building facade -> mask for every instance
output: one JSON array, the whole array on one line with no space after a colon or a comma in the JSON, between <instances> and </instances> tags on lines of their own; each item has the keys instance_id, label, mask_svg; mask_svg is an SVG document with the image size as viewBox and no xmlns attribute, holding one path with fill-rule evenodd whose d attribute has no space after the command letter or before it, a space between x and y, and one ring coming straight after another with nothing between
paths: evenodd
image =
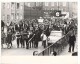
<instances>
[{"instance_id":1,"label":"building facade","mask_svg":"<svg viewBox=\"0 0 80 64\"><path fill-rule=\"evenodd\" d=\"M45 15L46 12L47 14L47 15L55 10L61 10L61 13L63 13L63 12L67 15L66 13L68 13L68 15L71 19L72 18L75 16L77 17L77 2L6 2L8 3L4 2L2 3L1 4L1 21L2 19L5 23L10 22L8 23L12 22L16 22L14 23L18 22L23 19L31 18L35 18L44 17Z\"/></svg>"},{"instance_id":2,"label":"building facade","mask_svg":"<svg viewBox=\"0 0 80 64\"><path fill-rule=\"evenodd\" d=\"M69 17L72 18L73 16L77 16L77 2L47 2L43 3L43 8L44 10L49 12L55 10L61 10L62 14L64 12L68 12L69 13Z\"/></svg>"},{"instance_id":3,"label":"building facade","mask_svg":"<svg viewBox=\"0 0 80 64\"><path fill-rule=\"evenodd\" d=\"M42 2L25 2L24 6L25 4L24 9L24 16L25 20L27 18L40 18L38 17L43 16L43 11L42 6L43 8Z\"/></svg>"},{"instance_id":4,"label":"building facade","mask_svg":"<svg viewBox=\"0 0 80 64\"><path fill-rule=\"evenodd\" d=\"M23 12L24 8L24 3L12 2L6 2L8 3L4 2L2 3L1 4L1 20L2 20L6 23L15 22L15 23L23 19L24 17L24 10Z\"/></svg>"},{"instance_id":5,"label":"building facade","mask_svg":"<svg viewBox=\"0 0 80 64\"><path fill-rule=\"evenodd\" d=\"M27 13L23 16L25 17L26 17L26 18L30 16L30 17L33 16L38 16L36 17L44 16L45 13L47 13L47 14L55 10L61 10L61 12L67 14L68 13L70 15L68 15L71 19L73 16L77 16L77 2L27 2L29 3L25 3L25 8L24 12Z\"/></svg>"}]
</instances>

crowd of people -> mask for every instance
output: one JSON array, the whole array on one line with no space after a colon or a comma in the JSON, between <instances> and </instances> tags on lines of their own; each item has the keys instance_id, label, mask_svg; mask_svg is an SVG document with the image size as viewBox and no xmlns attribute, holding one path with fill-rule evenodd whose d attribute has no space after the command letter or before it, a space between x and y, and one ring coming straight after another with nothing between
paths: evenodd
<instances>
[{"instance_id":1,"label":"crowd of people","mask_svg":"<svg viewBox=\"0 0 80 64\"><path fill-rule=\"evenodd\" d=\"M2 28L1 35L1 42L2 40L1 44L3 49L3 44L6 43L7 47L7 48L11 48L13 46L12 41L16 39L17 45L16 44L17 48L19 48L21 44L21 48L26 48L27 49L33 47L34 48L38 48L38 42L40 41L44 42L42 44L45 49L46 45L46 41L52 30L62 30L62 31L64 35L67 34L70 29L74 28L75 27L70 24L72 23L68 24L64 22L64 25L62 26L61 27L59 23L59 25L55 24L57 23L55 20L55 23L49 25L50 24L45 25L45 22L43 25L39 24L37 19L32 19L28 20L23 20L16 24L17 23L11 22L10 25L4 24L0 24L2 25L1 28ZM7 28L7 32L5 34L4 31L4 26L8 27ZM47 18L47 22L52 22L52 20L48 20ZM45 18L44 21L46 21ZM51 25L52 27L49 26ZM1 22L3 22L2 20Z\"/></svg>"},{"instance_id":2,"label":"crowd of people","mask_svg":"<svg viewBox=\"0 0 80 64\"><path fill-rule=\"evenodd\" d=\"M27 22L27 20L23 21L21 21L17 24L16 24L12 22L11 23L8 27L8 25L4 25L7 27L7 31L5 35L4 30L4 26L2 26L2 30L1 33L2 31L1 35L2 34L1 38L2 44L1 42L3 48L3 44L6 43L7 44L7 48L11 48L12 46L12 40L15 40L16 39L17 44L17 48L19 48L21 44L22 49L23 48L25 48L26 47L27 49L32 46L33 47L38 48L38 41L42 41L41 40L42 35L41 37L42 32L44 32L45 31L39 26L39 25L36 20L32 20ZM34 21L35 23L36 24L33 23L29 23L33 21ZM46 33L47 31L49 34L48 30L45 30ZM27 46L25 46L25 45L26 45Z\"/></svg>"}]
</instances>

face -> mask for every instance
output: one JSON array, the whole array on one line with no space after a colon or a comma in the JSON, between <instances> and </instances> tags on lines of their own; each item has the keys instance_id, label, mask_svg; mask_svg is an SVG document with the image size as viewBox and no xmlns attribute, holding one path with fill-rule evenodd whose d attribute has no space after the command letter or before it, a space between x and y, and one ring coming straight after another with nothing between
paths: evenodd
<instances>
[{"instance_id":1,"label":"face","mask_svg":"<svg viewBox=\"0 0 80 64\"><path fill-rule=\"evenodd\" d=\"M51 52L51 55L53 55L53 52Z\"/></svg>"},{"instance_id":2,"label":"face","mask_svg":"<svg viewBox=\"0 0 80 64\"><path fill-rule=\"evenodd\" d=\"M39 55L38 54L38 52L35 52L35 56Z\"/></svg>"}]
</instances>

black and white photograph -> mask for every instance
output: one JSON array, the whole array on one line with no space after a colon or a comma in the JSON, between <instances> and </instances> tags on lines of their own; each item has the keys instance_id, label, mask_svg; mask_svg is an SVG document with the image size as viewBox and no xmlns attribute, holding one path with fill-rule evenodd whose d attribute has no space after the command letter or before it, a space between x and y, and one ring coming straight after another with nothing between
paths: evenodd
<instances>
[{"instance_id":1,"label":"black and white photograph","mask_svg":"<svg viewBox=\"0 0 80 64\"><path fill-rule=\"evenodd\" d=\"M77 42L78 36L78 4L77 2L1 2L1 56L24 56L22 55L27 56L78 56L78 40Z\"/></svg>"}]
</instances>

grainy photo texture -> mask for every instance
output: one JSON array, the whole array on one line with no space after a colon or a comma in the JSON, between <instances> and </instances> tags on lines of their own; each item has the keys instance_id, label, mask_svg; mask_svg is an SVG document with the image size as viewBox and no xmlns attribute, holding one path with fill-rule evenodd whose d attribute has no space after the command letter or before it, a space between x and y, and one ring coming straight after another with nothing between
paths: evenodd
<instances>
[{"instance_id":1,"label":"grainy photo texture","mask_svg":"<svg viewBox=\"0 0 80 64\"><path fill-rule=\"evenodd\" d=\"M77 2L2 2L1 5L1 55L4 56L15 56L13 55L19 56L23 55L30 56L67 56L78 56L78 52L77 31L78 22L77 11Z\"/></svg>"}]
</instances>

